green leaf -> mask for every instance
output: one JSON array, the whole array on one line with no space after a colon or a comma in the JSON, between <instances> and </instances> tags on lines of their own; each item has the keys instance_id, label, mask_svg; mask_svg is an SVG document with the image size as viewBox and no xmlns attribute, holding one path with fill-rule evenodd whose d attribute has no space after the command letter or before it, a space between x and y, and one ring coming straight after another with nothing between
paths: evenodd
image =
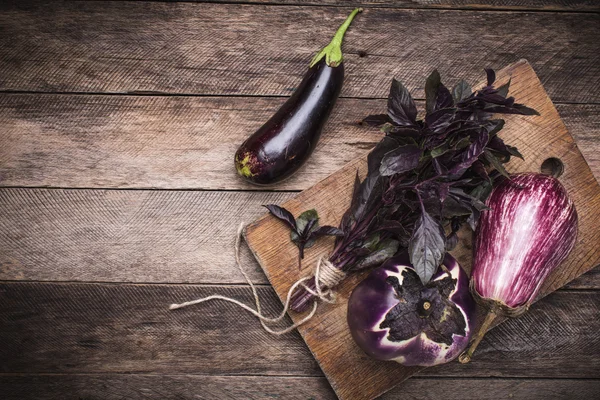
<instances>
[{"instance_id":1,"label":"green leaf","mask_svg":"<svg viewBox=\"0 0 600 400\"><path fill-rule=\"evenodd\" d=\"M465 81L461 79L453 89L453 95L455 103L457 103L462 100L467 98L472 94L472 90L470 85Z\"/></svg>"},{"instance_id":2,"label":"green leaf","mask_svg":"<svg viewBox=\"0 0 600 400\"><path fill-rule=\"evenodd\" d=\"M312 232L317 230L319 226L318 222L319 218L317 211L314 209L309 209L311 210L304 211L296 220L297 231L303 235L306 239ZM300 238L296 232L292 231L290 234L290 237L293 242L298 245L300 242ZM308 248L314 245L316 238L311 238L304 244L304 248ZM310 221L314 221L309 228L309 231L305 233L304 231Z\"/></svg>"},{"instance_id":3,"label":"green leaf","mask_svg":"<svg viewBox=\"0 0 600 400\"><path fill-rule=\"evenodd\" d=\"M374 233L367 237L362 247L366 248L371 251L372 251L376 250L377 245L379 242L380 238L380 234L378 233Z\"/></svg>"},{"instance_id":4,"label":"green leaf","mask_svg":"<svg viewBox=\"0 0 600 400\"><path fill-rule=\"evenodd\" d=\"M424 285L429 281L441 263L445 254L445 236L443 228L440 223L431 217L427 212L423 210L420 219L417 220L415 228L409 244L409 253L411 262Z\"/></svg>"}]
</instances>

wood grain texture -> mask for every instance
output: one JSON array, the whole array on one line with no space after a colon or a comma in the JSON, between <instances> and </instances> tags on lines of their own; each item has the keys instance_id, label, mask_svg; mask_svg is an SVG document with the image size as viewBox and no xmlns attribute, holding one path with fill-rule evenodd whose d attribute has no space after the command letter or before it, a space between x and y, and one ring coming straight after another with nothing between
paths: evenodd
<instances>
[{"instance_id":1,"label":"wood grain texture","mask_svg":"<svg viewBox=\"0 0 600 400\"><path fill-rule=\"evenodd\" d=\"M235 400L239 399L256 400L268 398L282 398L288 400L305 400L309 399L332 400L336 398L325 378L313 377L222 376L174 375L137 375L0 375L0 392L5 400L52 400L64 397L66 393L77 399L132 400L153 398L167 400L196 399L205 400L222 399ZM495 400L509 398L515 400L541 400L556 399L587 400L595 398L600 394L600 380L578 380L556 379L549 385L547 380L516 379L466 379L444 378L430 379L409 379L401 388L394 388L380 399L389 400L401 398L412 399L436 399L443 388L444 400Z\"/></svg>"},{"instance_id":2,"label":"wood grain texture","mask_svg":"<svg viewBox=\"0 0 600 400\"><path fill-rule=\"evenodd\" d=\"M266 188L252 185L239 178L234 167L234 154L240 144L269 118L286 99L280 98L225 98L63 95L26 95L2 94L0 100L0 186L49 186L58 187L228 189L261 190ZM358 122L371 113L377 113L385 107L385 100L341 99L332 114L315 152L307 164L296 175L273 188L279 190L294 190L305 189L339 169L352 160L365 154L382 137L376 130L360 126Z\"/></svg>"},{"instance_id":3,"label":"wood grain texture","mask_svg":"<svg viewBox=\"0 0 600 400\"><path fill-rule=\"evenodd\" d=\"M587 162L596 178L600 183L600 105L586 105L582 104L574 105L558 104L556 107L569 132L574 138L577 145Z\"/></svg>"},{"instance_id":4,"label":"wood grain texture","mask_svg":"<svg viewBox=\"0 0 600 400\"><path fill-rule=\"evenodd\" d=\"M600 213L600 187L563 123L532 68L526 61L520 61L498 72L498 85L512 79L510 94L518 101L536 109L542 115L538 117L506 116L507 123L501 137L519 148L526 160L513 160L507 167L512 172L537 170L545 159L552 156L560 158L565 165L565 172L561 179L577 207L579 216L579 235L576 247L568 258L545 282L539 296L544 296L597 265L600 260L600 227L597 223L597 217ZM372 399L417 372L418 368L395 366L369 359L354 346L346 325L346 303L351 290L360 279L355 275L342 283L339 288L338 303L333 306L323 307L314 318L298 328L340 399ZM286 228L267 215L248 227L246 235L248 243L279 296L283 298L292 284L309 272L280 268L282 261L289 266L294 253L292 246L287 243L275 246L268 239L274 235L280 235ZM358 160L283 205L293 213L310 208L318 208L324 224L337 225L349 203L353 180L357 169L364 175L365 160ZM462 235L460 244L453 253L466 270L470 270L471 254L470 235ZM320 249L306 258L306 265L314 265L316 258L329 251L333 238L327 243L323 241L318 245ZM477 355L475 365L481 355Z\"/></svg>"},{"instance_id":5,"label":"wood grain texture","mask_svg":"<svg viewBox=\"0 0 600 400\"><path fill-rule=\"evenodd\" d=\"M292 197L292 193L254 192L152 191L126 190L10 189L0 189L0 280L33 280L137 282L245 283L244 278L235 266L234 245L237 229L242 221L249 222L263 214L262 204L280 203ZM245 268L255 282L266 283L266 278L244 245L241 255Z\"/></svg>"},{"instance_id":6,"label":"wood grain texture","mask_svg":"<svg viewBox=\"0 0 600 400\"><path fill-rule=\"evenodd\" d=\"M349 10L337 7L318 7L146 2L3 2L0 9L0 25L4 27L0 40L0 90L121 93L146 92L233 95L288 95L299 82L312 55L326 44ZM600 102L600 54L596 38L600 36L600 15L593 13L535 13L450 10L414 10L391 8L367 8L350 28L345 43L347 77L342 95L348 97L386 97L391 77L401 78L417 97L422 97L425 78L436 66L448 82L462 78L477 82L484 67L500 67L526 56L538 72L553 101Z\"/></svg>"},{"instance_id":7,"label":"wood grain texture","mask_svg":"<svg viewBox=\"0 0 600 400\"><path fill-rule=\"evenodd\" d=\"M234 242L237 228L242 221L249 222L263 214L262 204L282 203L293 197L295 193L251 192L159 191L143 190L84 190L3 188L0 192L0 280L177 283L213 283L232 284L247 283L234 265ZM242 246L241 259L252 280L263 285L269 282L246 246ZM600 289L600 269L596 269L572 284L573 289Z\"/></svg>"},{"instance_id":8,"label":"wood grain texture","mask_svg":"<svg viewBox=\"0 0 600 400\"><path fill-rule=\"evenodd\" d=\"M277 337L266 333L255 318L231 303L214 302L174 311L168 311L167 305L217 293L251 304L253 295L248 287L176 285L110 284L2 282L0 289L0 373L21 374L115 373L322 376L322 372L297 332ZM478 351L477 362L466 366L457 362L424 371L428 377L512 377L597 378L600 373L600 362L596 351L600 343L600 331L588 328L600 310L600 291L558 291L535 305L522 319L508 321L491 331L485 338ZM259 292L265 312L273 316L280 311L282 305L271 288L260 287ZM345 343L354 351L358 351L348 333ZM397 371L397 363L385 363L390 371ZM367 356L361 354L365 363L369 363Z\"/></svg>"},{"instance_id":9,"label":"wood grain texture","mask_svg":"<svg viewBox=\"0 0 600 400\"><path fill-rule=\"evenodd\" d=\"M267 120L285 100L280 98L258 98L186 97L0 94L0 186L36 186L94 188L159 188L260 190L265 188L250 185L238 177L233 166L233 156L238 146ZM360 126L357 122L370 114L384 112L386 105L385 99L339 99L314 154L297 174L272 189L277 190L303 190L330 175L351 161L367 153L381 137L377 130ZM563 104L558 106L559 112L597 178L600 178L600 105L581 105ZM421 109L423 102L417 102Z\"/></svg>"},{"instance_id":10,"label":"wood grain texture","mask_svg":"<svg viewBox=\"0 0 600 400\"><path fill-rule=\"evenodd\" d=\"M343 0L232 0L190 0L194 2L215 3L230 3L292 5L323 5L347 7L354 7L358 6L369 7L419 8L447 9L504 10L547 11L555 11L588 12L600 11L600 6L593 0L470 0L369 0L365 1ZM168 0L172 1L191 1L189 0Z\"/></svg>"}]
</instances>

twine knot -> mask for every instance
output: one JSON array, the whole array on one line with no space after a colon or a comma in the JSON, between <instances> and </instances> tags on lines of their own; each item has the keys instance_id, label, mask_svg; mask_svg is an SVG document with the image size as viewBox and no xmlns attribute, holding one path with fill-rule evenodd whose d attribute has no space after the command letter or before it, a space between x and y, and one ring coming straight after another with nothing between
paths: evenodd
<instances>
[{"instance_id":1,"label":"twine knot","mask_svg":"<svg viewBox=\"0 0 600 400\"><path fill-rule=\"evenodd\" d=\"M335 293L332 289L340 283L347 275L345 272L338 268L326 258L320 257L315 268L314 277L316 290L312 290L303 283L302 285L305 290L314 296L329 304L335 303L336 299Z\"/></svg>"},{"instance_id":2,"label":"twine knot","mask_svg":"<svg viewBox=\"0 0 600 400\"><path fill-rule=\"evenodd\" d=\"M316 265L314 275L301 278L294 283L288 291L282 312L276 317L271 318L264 315L261 312L260 302L256 288L242 267L239 255L244 225L243 222L238 229L235 245L235 258L237 266L251 288L255 300L256 310L243 303L235 299L219 295L213 295L203 298L178 304L171 304L169 309L173 310L213 300L220 300L229 302L235 304L249 312L258 318L265 331L275 335L281 335L292 331L312 318L317 311L319 299L327 303L331 304L336 301L336 296L332 289L336 286L345 278L347 274L325 258L320 257ZM273 323L278 322L284 318L289 309L291 298L293 294L300 285L308 292L316 297L313 303L313 307L310 313L301 320L282 330L272 330L266 323ZM306 286L305 282L314 278L315 284L315 291Z\"/></svg>"}]
</instances>

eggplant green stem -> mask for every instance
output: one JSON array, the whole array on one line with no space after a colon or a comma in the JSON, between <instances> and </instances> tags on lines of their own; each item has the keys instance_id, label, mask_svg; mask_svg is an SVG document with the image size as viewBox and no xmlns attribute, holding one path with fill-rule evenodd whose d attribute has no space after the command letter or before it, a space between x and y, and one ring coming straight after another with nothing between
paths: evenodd
<instances>
[{"instance_id":1,"label":"eggplant green stem","mask_svg":"<svg viewBox=\"0 0 600 400\"><path fill-rule=\"evenodd\" d=\"M473 354L476 349L493 322L498 316L495 310L491 309L486 316L485 319L469 349L463 352L458 358L459 362L464 364L470 362Z\"/></svg>"},{"instance_id":2,"label":"eggplant green stem","mask_svg":"<svg viewBox=\"0 0 600 400\"><path fill-rule=\"evenodd\" d=\"M341 48L344 35L356 15L364 10L361 8L355 8L352 12L338 29L330 43L325 47L313 58L309 67L311 68L316 64L324 57L327 65L331 67L337 67L342 63L343 57Z\"/></svg>"}]
</instances>

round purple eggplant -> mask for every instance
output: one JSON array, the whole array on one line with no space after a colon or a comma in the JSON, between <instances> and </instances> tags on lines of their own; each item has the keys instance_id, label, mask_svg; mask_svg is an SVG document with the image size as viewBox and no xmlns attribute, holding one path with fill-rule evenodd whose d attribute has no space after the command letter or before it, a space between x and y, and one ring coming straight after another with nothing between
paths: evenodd
<instances>
[{"instance_id":1,"label":"round purple eggplant","mask_svg":"<svg viewBox=\"0 0 600 400\"><path fill-rule=\"evenodd\" d=\"M331 42L314 57L307 72L299 86L292 95L270 119L241 145L235 155L235 166L238 174L250 182L259 185L269 185L280 181L290 176L300 168L312 153L316 146L324 126L339 96L344 80L344 68L341 47L343 37L352 20L363 9L355 9L338 30Z\"/></svg>"},{"instance_id":2,"label":"round purple eggplant","mask_svg":"<svg viewBox=\"0 0 600 400\"><path fill-rule=\"evenodd\" d=\"M374 270L354 289L349 300L347 319L352 336L361 349L370 356L379 360L392 360L407 366L431 366L449 362L458 356L467 346L471 336L475 309L475 302L470 294L468 277L454 258L447 253L442 266L425 286L411 265L407 253L389 259L380 267Z\"/></svg>"}]
</instances>

